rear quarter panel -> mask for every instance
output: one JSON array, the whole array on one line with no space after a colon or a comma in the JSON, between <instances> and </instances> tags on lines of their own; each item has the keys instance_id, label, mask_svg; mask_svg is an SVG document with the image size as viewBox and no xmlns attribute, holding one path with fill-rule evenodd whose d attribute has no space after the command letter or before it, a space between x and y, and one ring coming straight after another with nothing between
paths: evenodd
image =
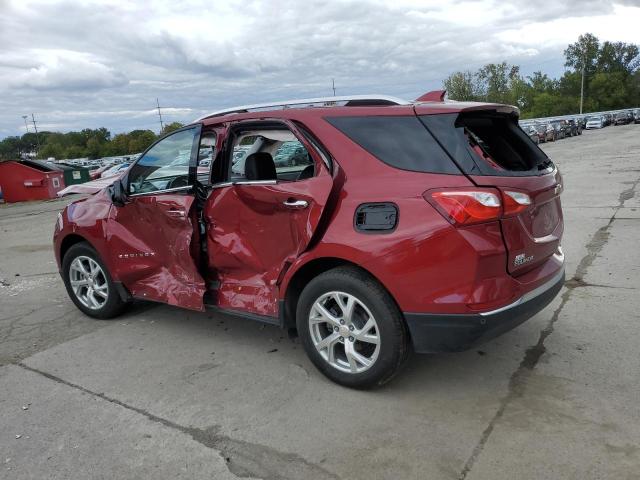
<instances>
[{"instance_id":1,"label":"rear quarter panel","mask_svg":"<svg viewBox=\"0 0 640 480\"><path fill-rule=\"evenodd\" d=\"M516 295L516 284L506 273L506 254L498 222L457 230L437 212L422 196L426 190L439 187L472 186L471 182L463 175L445 175L405 171L388 166L368 153L326 122L320 121L308 126L331 153L344 172L344 181L335 205L330 213L326 230L317 244L298 258L284 276L279 297L284 298L288 282L302 266L315 259L326 257L343 259L361 266L377 278L393 296L401 310L408 312L467 313L466 303L500 304ZM394 231L387 233L361 233L354 228L354 215L358 206L368 202L394 202L399 208L398 224Z\"/></svg>"}]
</instances>

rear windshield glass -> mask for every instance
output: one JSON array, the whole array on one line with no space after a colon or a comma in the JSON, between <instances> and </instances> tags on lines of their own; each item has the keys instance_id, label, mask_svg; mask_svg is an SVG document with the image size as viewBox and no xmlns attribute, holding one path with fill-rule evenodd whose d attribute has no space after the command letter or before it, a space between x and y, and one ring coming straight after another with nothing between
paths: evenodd
<instances>
[{"instance_id":1,"label":"rear windshield glass","mask_svg":"<svg viewBox=\"0 0 640 480\"><path fill-rule=\"evenodd\" d=\"M336 117L326 118L328 122L360 146L383 162L396 168L413 171L433 173L460 174L460 170L416 116L366 116L362 117Z\"/></svg>"},{"instance_id":2,"label":"rear windshield glass","mask_svg":"<svg viewBox=\"0 0 640 480\"><path fill-rule=\"evenodd\" d=\"M478 112L436 115L426 115L419 117L465 173L504 176L516 176L537 175L554 166L548 158L519 126L513 117L494 113Z\"/></svg>"}]
</instances>

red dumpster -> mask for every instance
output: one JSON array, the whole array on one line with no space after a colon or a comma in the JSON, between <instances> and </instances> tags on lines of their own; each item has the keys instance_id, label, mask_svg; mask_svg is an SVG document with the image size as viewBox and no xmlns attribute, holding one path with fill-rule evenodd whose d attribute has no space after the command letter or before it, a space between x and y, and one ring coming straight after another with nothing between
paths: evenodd
<instances>
[{"instance_id":1,"label":"red dumpster","mask_svg":"<svg viewBox=\"0 0 640 480\"><path fill-rule=\"evenodd\" d=\"M2 191L5 202L10 203L31 200L36 200L53 199L57 197L57 192L65 187L62 172L39 162L21 161L5 161L0 163L0 188Z\"/></svg>"}]
</instances>

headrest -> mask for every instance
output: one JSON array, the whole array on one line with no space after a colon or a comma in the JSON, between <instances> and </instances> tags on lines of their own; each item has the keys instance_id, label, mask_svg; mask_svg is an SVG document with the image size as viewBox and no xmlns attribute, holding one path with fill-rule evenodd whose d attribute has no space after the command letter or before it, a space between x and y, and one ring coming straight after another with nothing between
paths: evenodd
<instances>
[{"instance_id":1,"label":"headrest","mask_svg":"<svg viewBox=\"0 0 640 480\"><path fill-rule=\"evenodd\" d=\"M247 156L245 163L245 176L247 180L274 180L277 178L275 164L271 155L266 152L257 152Z\"/></svg>"}]
</instances>

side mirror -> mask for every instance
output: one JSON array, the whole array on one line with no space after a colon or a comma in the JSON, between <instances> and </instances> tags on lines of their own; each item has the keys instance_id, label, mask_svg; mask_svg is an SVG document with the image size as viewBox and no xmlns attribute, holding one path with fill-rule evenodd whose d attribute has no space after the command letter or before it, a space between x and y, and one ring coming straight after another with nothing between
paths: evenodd
<instances>
[{"instance_id":1,"label":"side mirror","mask_svg":"<svg viewBox=\"0 0 640 480\"><path fill-rule=\"evenodd\" d=\"M124 206L127 200L126 189L123 183L122 179L118 179L109 187L110 197L111 195L112 202L115 206L120 207Z\"/></svg>"}]
</instances>

